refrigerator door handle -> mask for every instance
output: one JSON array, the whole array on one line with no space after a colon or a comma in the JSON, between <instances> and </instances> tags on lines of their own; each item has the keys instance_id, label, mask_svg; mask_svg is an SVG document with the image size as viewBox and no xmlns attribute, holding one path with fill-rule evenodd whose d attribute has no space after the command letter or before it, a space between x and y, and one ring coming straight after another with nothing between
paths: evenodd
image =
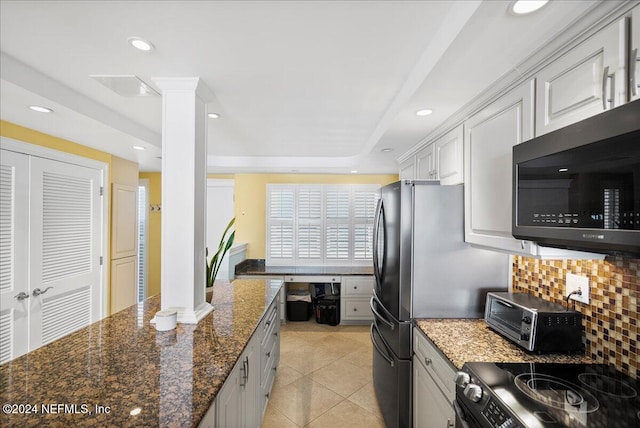
<instances>
[{"instance_id":1,"label":"refrigerator door handle","mask_svg":"<svg viewBox=\"0 0 640 428\"><path fill-rule=\"evenodd\" d=\"M372 296L370 300L370 307L373 313L375 318L374 323L376 319L381 321L393 330L395 329L395 324L389 321L381 314L376 310L375 305L377 304L381 306L379 301L377 300L376 296Z\"/></svg>"},{"instance_id":2,"label":"refrigerator door handle","mask_svg":"<svg viewBox=\"0 0 640 428\"><path fill-rule=\"evenodd\" d=\"M373 256L374 274L376 282L376 289L381 290L382 272L384 265L384 259L382 262L382 267L379 261L379 250L378 245L380 237L379 235L381 222L384 215L384 212L382 198L380 198L377 204L376 213L374 222L373 237ZM383 245L386 245L384 241L383 240ZM384 256L384 250L383 252L383 258ZM384 239L384 236L381 238Z\"/></svg>"},{"instance_id":3,"label":"refrigerator door handle","mask_svg":"<svg viewBox=\"0 0 640 428\"><path fill-rule=\"evenodd\" d=\"M370 333L372 343L381 357L388 362L391 367L394 367L394 362L392 358L388 356L390 352L383 352L382 350L375 339L374 334L374 330L375 328L377 334L380 336L380 334L378 330L377 332L377 327L373 323L371 324ZM383 345L386 349L387 348L386 346L383 340Z\"/></svg>"}]
</instances>

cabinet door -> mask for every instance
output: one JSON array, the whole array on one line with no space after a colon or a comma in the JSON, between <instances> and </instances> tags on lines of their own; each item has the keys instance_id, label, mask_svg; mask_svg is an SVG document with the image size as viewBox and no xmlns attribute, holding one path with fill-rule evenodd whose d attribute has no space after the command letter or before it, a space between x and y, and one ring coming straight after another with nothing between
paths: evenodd
<instances>
[{"instance_id":1,"label":"cabinet door","mask_svg":"<svg viewBox=\"0 0 640 428\"><path fill-rule=\"evenodd\" d=\"M640 99L640 6L636 6L632 11L631 26L631 40L629 66L630 73L629 74L630 81L629 82L630 100Z\"/></svg>"},{"instance_id":2,"label":"cabinet door","mask_svg":"<svg viewBox=\"0 0 640 428\"><path fill-rule=\"evenodd\" d=\"M259 427L262 414L261 407L259 401L261 388L260 387L260 360L259 349L261 338L259 334L254 334L243 354L242 359L246 361L246 368L242 370L241 374L244 378L241 384L241 392L242 398L241 400L242 422L240 426L245 427Z\"/></svg>"},{"instance_id":3,"label":"cabinet door","mask_svg":"<svg viewBox=\"0 0 640 428\"><path fill-rule=\"evenodd\" d=\"M434 144L436 177L442 185L449 185L460 184L464 182L463 159L463 141L464 137L462 124L460 126L437 140Z\"/></svg>"},{"instance_id":4,"label":"cabinet door","mask_svg":"<svg viewBox=\"0 0 640 428\"><path fill-rule=\"evenodd\" d=\"M404 162L400 165L399 178L400 180L409 179L415 179L415 157L412 158Z\"/></svg>"},{"instance_id":5,"label":"cabinet door","mask_svg":"<svg viewBox=\"0 0 640 428\"><path fill-rule=\"evenodd\" d=\"M536 136L541 135L584 119L621 104L626 100L626 90L624 81L625 67L625 59L621 52L624 45L624 21L622 20L607 27L554 61L536 75L537 84L536 97Z\"/></svg>"},{"instance_id":6,"label":"cabinet door","mask_svg":"<svg viewBox=\"0 0 640 428\"><path fill-rule=\"evenodd\" d=\"M110 304L110 313L113 314L135 304L137 299L137 285L138 280L137 257L133 256L119 259L111 261L111 284L110 291L111 295Z\"/></svg>"},{"instance_id":7,"label":"cabinet door","mask_svg":"<svg viewBox=\"0 0 640 428\"><path fill-rule=\"evenodd\" d=\"M455 415L452 403L448 401L426 370L414 355L413 362L413 428L445 428L454 427Z\"/></svg>"},{"instance_id":8,"label":"cabinet door","mask_svg":"<svg viewBox=\"0 0 640 428\"><path fill-rule=\"evenodd\" d=\"M242 426L241 421L242 420L241 385L240 381L243 377L243 373L240 373L242 366L241 359L240 363L236 365L220 390L216 398L216 405L215 414L217 422L216 427L238 427Z\"/></svg>"},{"instance_id":9,"label":"cabinet door","mask_svg":"<svg viewBox=\"0 0 640 428\"><path fill-rule=\"evenodd\" d=\"M513 238L511 229L512 197L512 146L531 138L534 124L533 105L534 80L515 89L479 112L465 123L465 133L464 150L466 183L465 194L465 240L470 243L515 252L522 251L520 243Z\"/></svg>"},{"instance_id":10,"label":"cabinet door","mask_svg":"<svg viewBox=\"0 0 640 428\"><path fill-rule=\"evenodd\" d=\"M435 144L430 144L418 152L416 156L416 163L415 161L416 169L416 179L420 179L437 180L436 166L435 157Z\"/></svg>"}]
</instances>

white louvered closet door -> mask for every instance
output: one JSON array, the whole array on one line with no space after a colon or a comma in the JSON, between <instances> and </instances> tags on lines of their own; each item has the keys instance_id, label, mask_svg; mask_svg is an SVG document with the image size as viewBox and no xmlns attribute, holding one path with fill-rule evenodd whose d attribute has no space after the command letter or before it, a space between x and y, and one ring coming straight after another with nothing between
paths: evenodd
<instances>
[{"instance_id":1,"label":"white louvered closet door","mask_svg":"<svg viewBox=\"0 0 640 428\"><path fill-rule=\"evenodd\" d=\"M31 298L18 299L19 292L29 296L28 279L28 226L29 222L28 209L29 163L29 156L1 149L0 154L0 364L22 355L28 351L28 312Z\"/></svg>"},{"instance_id":2,"label":"white louvered closet door","mask_svg":"<svg viewBox=\"0 0 640 428\"><path fill-rule=\"evenodd\" d=\"M101 318L100 256L101 238L101 172L98 170L40 158L31 157L31 225L30 256L31 292L30 349L35 349L81 328ZM34 289L40 289L43 294L37 295Z\"/></svg>"}]
</instances>

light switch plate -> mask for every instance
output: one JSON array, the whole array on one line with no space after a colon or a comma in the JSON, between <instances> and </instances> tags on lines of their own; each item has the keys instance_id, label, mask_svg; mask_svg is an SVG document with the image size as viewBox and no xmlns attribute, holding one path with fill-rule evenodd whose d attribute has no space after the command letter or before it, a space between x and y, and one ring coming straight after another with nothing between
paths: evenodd
<instances>
[{"instance_id":1,"label":"light switch plate","mask_svg":"<svg viewBox=\"0 0 640 428\"><path fill-rule=\"evenodd\" d=\"M565 279L565 296L569 296L570 293L577 290L581 290L581 295L573 294L570 299L578 301L582 303L589 304L589 296L590 290L589 281L588 277L569 273L567 273Z\"/></svg>"}]
</instances>

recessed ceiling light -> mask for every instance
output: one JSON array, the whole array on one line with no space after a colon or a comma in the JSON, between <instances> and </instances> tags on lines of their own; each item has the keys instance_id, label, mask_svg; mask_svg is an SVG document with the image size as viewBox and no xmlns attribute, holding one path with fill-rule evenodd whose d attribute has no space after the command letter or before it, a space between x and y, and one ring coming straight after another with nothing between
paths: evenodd
<instances>
[{"instance_id":1,"label":"recessed ceiling light","mask_svg":"<svg viewBox=\"0 0 640 428\"><path fill-rule=\"evenodd\" d=\"M151 51L153 48L153 44L150 42L139 37L130 37L127 39L128 43L138 50L146 52Z\"/></svg>"},{"instance_id":2,"label":"recessed ceiling light","mask_svg":"<svg viewBox=\"0 0 640 428\"><path fill-rule=\"evenodd\" d=\"M208 113L207 117L215 119L220 118L220 114L216 113L215 113L211 112L213 113Z\"/></svg>"},{"instance_id":3,"label":"recessed ceiling light","mask_svg":"<svg viewBox=\"0 0 640 428\"><path fill-rule=\"evenodd\" d=\"M136 145L132 146L133 148L133 149L142 151L146 149L144 148L146 147Z\"/></svg>"},{"instance_id":4,"label":"recessed ceiling light","mask_svg":"<svg viewBox=\"0 0 640 428\"><path fill-rule=\"evenodd\" d=\"M568 168L561 168L557 171L562 172L568 172Z\"/></svg>"},{"instance_id":5,"label":"recessed ceiling light","mask_svg":"<svg viewBox=\"0 0 640 428\"><path fill-rule=\"evenodd\" d=\"M541 8L547 4L549 0L519 0L512 2L509 8L510 12L516 15L523 15L531 13Z\"/></svg>"},{"instance_id":6,"label":"recessed ceiling light","mask_svg":"<svg viewBox=\"0 0 640 428\"><path fill-rule=\"evenodd\" d=\"M358 173L358 170L351 170L351 173L354 174Z\"/></svg>"},{"instance_id":7,"label":"recessed ceiling light","mask_svg":"<svg viewBox=\"0 0 640 428\"><path fill-rule=\"evenodd\" d=\"M417 117L418 116L427 116L433 113L433 110L429 109L423 109L416 112Z\"/></svg>"},{"instance_id":8,"label":"recessed ceiling light","mask_svg":"<svg viewBox=\"0 0 640 428\"><path fill-rule=\"evenodd\" d=\"M394 151L393 150L393 148L384 148L382 149L381 150L381 151L386 153Z\"/></svg>"},{"instance_id":9,"label":"recessed ceiling light","mask_svg":"<svg viewBox=\"0 0 640 428\"><path fill-rule=\"evenodd\" d=\"M30 109L37 112L44 113L52 113L53 111L53 109L46 107L35 105L30 105L29 108Z\"/></svg>"}]
</instances>

